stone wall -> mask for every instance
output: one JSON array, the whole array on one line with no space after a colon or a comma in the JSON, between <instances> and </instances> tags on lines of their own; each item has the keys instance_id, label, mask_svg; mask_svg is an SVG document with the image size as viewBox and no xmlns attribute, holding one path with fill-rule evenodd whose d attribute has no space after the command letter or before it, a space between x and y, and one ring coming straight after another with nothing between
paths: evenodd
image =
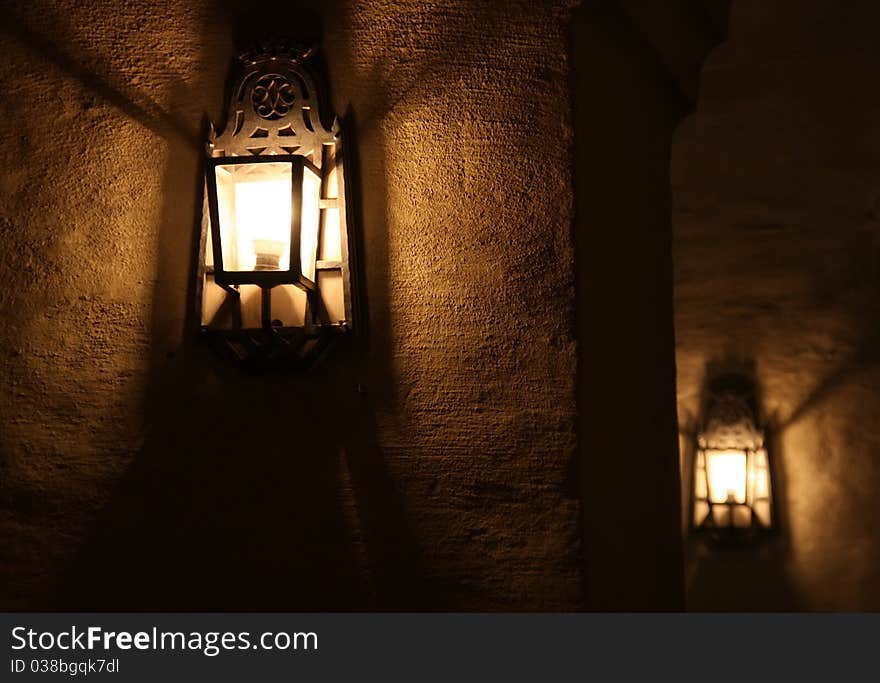
<instances>
[{"instance_id":1,"label":"stone wall","mask_svg":"<svg viewBox=\"0 0 880 683\"><path fill-rule=\"evenodd\" d=\"M579 605L576 496L565 485L575 445L569 105L566 90L565 3L367 1L249 5L178 0L164 2L8 2L2 11L3 169L0 202L2 307L0 538L2 607L349 609L353 608L566 609ZM332 99L355 141L366 335L308 378L255 378L241 375L192 343L186 329L193 241L200 204L199 152L204 113L219 122L224 106L223 86L239 40L278 29L298 37L323 37L323 65L333 85Z\"/></svg>"}]
</instances>

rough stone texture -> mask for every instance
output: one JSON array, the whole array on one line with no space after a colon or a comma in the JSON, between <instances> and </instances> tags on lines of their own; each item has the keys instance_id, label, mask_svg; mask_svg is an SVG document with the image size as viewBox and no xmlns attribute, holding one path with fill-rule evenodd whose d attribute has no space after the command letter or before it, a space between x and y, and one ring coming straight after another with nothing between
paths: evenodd
<instances>
[{"instance_id":1,"label":"rough stone texture","mask_svg":"<svg viewBox=\"0 0 880 683\"><path fill-rule=\"evenodd\" d=\"M327 44L338 109L353 109L363 185L364 243L372 350L369 385L386 393L377 407L379 438L391 475L403 483L401 494L432 565L457 605L559 609L576 602L576 506L565 494L565 478L574 447L574 367L569 128L562 8L551 3L411 2L351 3L328 31Z\"/></svg>"},{"instance_id":2,"label":"rough stone texture","mask_svg":"<svg viewBox=\"0 0 880 683\"><path fill-rule=\"evenodd\" d=\"M880 508L875 501L880 482L880 403L876 387L880 386L880 202L877 170L880 160L880 62L876 30L880 17L876 3L858 3L734 0L729 40L711 56L703 72L698 112L680 127L673 149L672 176L675 199L676 329L680 420L686 433L696 422L706 363L728 360L754 366L777 463L782 532L773 542L749 552L721 552L692 547L689 565L689 607L700 609L880 609Z\"/></svg>"},{"instance_id":3,"label":"rough stone texture","mask_svg":"<svg viewBox=\"0 0 880 683\"><path fill-rule=\"evenodd\" d=\"M3 606L14 608L52 605L48 598L95 513L108 501L114 483L142 447L145 424L144 405L152 355L178 343L186 271L162 272L163 232L188 230L196 170L194 142L203 103L181 95L201 81L199 44L191 42L206 19L205 12L191 7L153 8L109 3L70 3L5 3L0 15L3 62L0 80L3 129L0 222L4 248L0 254L1 302L4 322L0 336L0 415Z\"/></svg>"},{"instance_id":4,"label":"rough stone texture","mask_svg":"<svg viewBox=\"0 0 880 683\"><path fill-rule=\"evenodd\" d=\"M296 2L254 7L179 0L162 2L6 2L0 14L2 141L0 292L4 322L0 335L0 604L8 609L73 607L327 609L337 608L566 609L578 606L577 503L565 482L575 445L569 105L566 92L565 3L370 0L309 5L302 20ZM185 331L192 239L199 205L198 143L202 112L219 121L234 32L277 30L317 34L321 23L335 109L347 117L356 140L367 335L309 379L243 378L191 343Z\"/></svg>"}]
</instances>

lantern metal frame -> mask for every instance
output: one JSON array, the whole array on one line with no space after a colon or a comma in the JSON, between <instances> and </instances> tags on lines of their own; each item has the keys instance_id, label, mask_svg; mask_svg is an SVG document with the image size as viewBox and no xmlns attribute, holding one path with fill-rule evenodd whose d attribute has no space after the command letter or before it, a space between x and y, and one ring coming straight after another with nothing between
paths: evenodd
<instances>
[{"instance_id":1,"label":"lantern metal frame","mask_svg":"<svg viewBox=\"0 0 880 683\"><path fill-rule=\"evenodd\" d=\"M346 182L343 124L335 114L329 127L324 125L318 79L306 65L316 49L283 42L261 45L240 56L225 125L219 134L211 123L206 149L203 214L199 244L195 311L202 337L250 369L303 369L313 365L335 338L355 330L357 321L352 228ZM290 257L288 270L227 271L224 267L216 169L221 166L266 163L290 163L292 180ZM312 258L314 279L307 278L300 263L303 177L306 168L319 178L318 233ZM294 285L306 294L303 326L279 325L271 317L271 291L279 285ZM226 291L223 306L232 308L232 327L222 329L202 320L204 288L209 281ZM330 322L319 291L319 273L334 271L341 272L344 319ZM259 328L242 326L240 285L255 285L261 288L261 324ZM340 259L318 259L327 209L338 210ZM335 196L327 196L331 172L334 176ZM210 248L214 265L206 265L206 250Z\"/></svg>"},{"instance_id":2,"label":"lantern metal frame","mask_svg":"<svg viewBox=\"0 0 880 683\"><path fill-rule=\"evenodd\" d=\"M753 383L750 379L737 376L725 376L714 379L710 386L703 427L698 433L694 442L691 475L689 518L689 528L692 534L707 536L711 541L725 545L750 545L760 538L778 530L773 464L770 451L767 447L765 430L759 427L758 412ZM722 503L711 501L708 460L710 451L742 452L745 457L745 498L743 502L728 500ZM755 485L749 479L760 453L763 457L767 480L767 491L765 496L757 496L749 489ZM749 525L735 526L735 508L745 509L749 515ZM769 521L763 523L755 509L755 503L766 503ZM715 513L715 507L725 508L727 524L718 524ZM698 504L707 505L707 514L700 522L696 521ZM698 479L702 475L704 495L698 496ZM702 455L703 464L700 468L699 460Z\"/></svg>"}]
</instances>

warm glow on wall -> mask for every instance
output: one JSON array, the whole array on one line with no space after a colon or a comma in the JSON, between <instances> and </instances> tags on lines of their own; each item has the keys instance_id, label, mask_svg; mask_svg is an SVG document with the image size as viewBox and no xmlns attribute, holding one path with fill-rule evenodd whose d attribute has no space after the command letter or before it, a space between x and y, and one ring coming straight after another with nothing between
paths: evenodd
<instances>
[{"instance_id":1,"label":"warm glow on wall","mask_svg":"<svg viewBox=\"0 0 880 683\"><path fill-rule=\"evenodd\" d=\"M725 377L715 382L716 391L711 393L705 426L698 436L693 469L693 528L699 531L710 531L716 539L740 539L754 537L754 532L773 527L770 466L768 454L764 444L764 432L758 428L754 401L748 389L751 385L746 379Z\"/></svg>"},{"instance_id":2,"label":"warm glow on wall","mask_svg":"<svg viewBox=\"0 0 880 683\"><path fill-rule=\"evenodd\" d=\"M354 327L354 308L352 263L347 215L341 126L337 118L329 128L323 126L315 80L303 64L312 52L275 45L243 56L239 61L242 72L234 89L226 130L209 138L206 177L206 211L202 235L199 307L203 334L247 365L263 368L301 367L310 363L331 338Z\"/></svg>"}]
</instances>

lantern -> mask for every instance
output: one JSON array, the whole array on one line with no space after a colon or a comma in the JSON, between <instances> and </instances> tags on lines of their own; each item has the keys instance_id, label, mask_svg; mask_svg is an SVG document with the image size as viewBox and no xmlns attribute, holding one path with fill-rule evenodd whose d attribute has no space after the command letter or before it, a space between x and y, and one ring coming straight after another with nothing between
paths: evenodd
<instances>
[{"instance_id":1,"label":"lantern","mask_svg":"<svg viewBox=\"0 0 880 683\"><path fill-rule=\"evenodd\" d=\"M759 532L772 529L774 521L770 463L763 431L757 427L757 413L751 381L737 377L721 377L711 384L704 426L697 437L693 470L692 525L695 530L708 532L717 540L741 541L754 539Z\"/></svg>"},{"instance_id":2,"label":"lantern","mask_svg":"<svg viewBox=\"0 0 880 683\"><path fill-rule=\"evenodd\" d=\"M305 65L314 50L281 45L261 47L240 57L226 123L219 135L211 125L206 151L205 197L200 245L197 302L203 335L243 364L257 368L304 368L313 362L334 338L351 331L354 325L353 281L341 121L335 116L326 128L315 77Z\"/></svg>"}]
</instances>

